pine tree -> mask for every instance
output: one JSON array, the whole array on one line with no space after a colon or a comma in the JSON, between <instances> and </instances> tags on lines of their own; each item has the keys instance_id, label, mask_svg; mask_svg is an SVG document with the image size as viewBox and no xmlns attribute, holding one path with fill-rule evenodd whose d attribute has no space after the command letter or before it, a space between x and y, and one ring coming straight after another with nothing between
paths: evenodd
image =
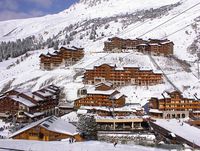
<instances>
[{"instance_id":1,"label":"pine tree","mask_svg":"<svg viewBox=\"0 0 200 151\"><path fill-rule=\"evenodd\" d=\"M93 115L92 115L86 114L88 115L81 115L79 118L77 126L78 131L82 134L85 139L91 140L95 140L97 137L97 124L95 119Z\"/></svg>"},{"instance_id":2,"label":"pine tree","mask_svg":"<svg viewBox=\"0 0 200 151\"><path fill-rule=\"evenodd\" d=\"M53 48L55 49L53 50L58 50L59 48L58 49L59 43L59 41L55 41L54 44Z\"/></svg>"}]
</instances>

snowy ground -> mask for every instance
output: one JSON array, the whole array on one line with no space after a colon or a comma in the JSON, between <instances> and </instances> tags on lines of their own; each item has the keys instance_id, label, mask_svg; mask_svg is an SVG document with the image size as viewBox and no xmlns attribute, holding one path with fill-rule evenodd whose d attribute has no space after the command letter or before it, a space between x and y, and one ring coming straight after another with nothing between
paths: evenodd
<instances>
[{"instance_id":1,"label":"snowy ground","mask_svg":"<svg viewBox=\"0 0 200 151\"><path fill-rule=\"evenodd\" d=\"M94 141L84 142L69 144L67 140L67 142L46 142L34 141L16 140L0 140L0 148L4 147L7 148L22 149L20 150L33 151L123 151L148 151L161 151L162 149L153 148L140 146L134 145L121 145L119 144L114 147L113 144L100 142ZM0 151L5 151L4 149L0 149Z\"/></svg>"},{"instance_id":2,"label":"snowy ground","mask_svg":"<svg viewBox=\"0 0 200 151\"><path fill-rule=\"evenodd\" d=\"M54 84L63 87L66 95L64 99L71 101L77 99L77 90L84 86L82 82L82 77L80 76L74 79L74 75L78 72L85 69L89 68L93 68L95 65L99 65L104 63L115 64L119 67L128 66L134 66L141 67L150 68L155 71L157 70L154 64L150 60L148 55L144 55L140 53L136 52L130 53L99 53L91 52L85 53L85 57L75 65L68 67L61 67L51 71L46 71L40 70L39 61L39 55L48 51L52 52L53 50L48 50L31 52L31 55L23 61L18 64L7 69L7 67L16 62L17 59L20 60L20 58L12 59L5 62L1 62L0 65L1 70L0 71L0 90L5 88L7 85L11 88L19 87L32 90L33 91L38 89L46 85L50 84ZM168 77L179 89L184 91L188 91L192 90L192 93L196 93L200 90L199 83L198 79L191 73L186 72L179 64L170 58L160 57L156 56L155 60L160 66ZM145 87L133 86L128 86L117 89L123 93L127 96L127 103L141 103L141 105L145 105L149 99L153 96L155 97L159 95L164 91L173 88L164 78L164 83L158 85ZM187 82L184 81L187 80Z\"/></svg>"},{"instance_id":3,"label":"snowy ground","mask_svg":"<svg viewBox=\"0 0 200 151\"><path fill-rule=\"evenodd\" d=\"M8 138L8 136L12 133L8 131L10 130L6 128L9 127L10 124L8 123L6 123L1 120L0 121L0 128L4 128L2 129L4 130L0 131L0 136L4 138Z\"/></svg>"},{"instance_id":4,"label":"snowy ground","mask_svg":"<svg viewBox=\"0 0 200 151\"><path fill-rule=\"evenodd\" d=\"M78 122L78 119L77 112L75 111L71 112L70 113L63 116L60 118L68 122Z\"/></svg>"}]
</instances>

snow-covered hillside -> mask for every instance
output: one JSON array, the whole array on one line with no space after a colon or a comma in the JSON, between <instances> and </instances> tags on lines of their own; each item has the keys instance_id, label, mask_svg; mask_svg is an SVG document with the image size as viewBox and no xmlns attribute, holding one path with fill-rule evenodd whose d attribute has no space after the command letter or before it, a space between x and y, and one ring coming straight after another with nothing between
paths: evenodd
<instances>
[{"instance_id":1,"label":"snow-covered hillside","mask_svg":"<svg viewBox=\"0 0 200 151\"><path fill-rule=\"evenodd\" d=\"M45 85L52 83L62 87L66 95L66 99L70 101L76 99L78 89L84 86L81 80L81 74L85 68L90 68L97 64L105 62L118 64L119 67L126 65L136 65L142 67L148 67L157 70L156 66L148 56L137 52L120 54L110 54L102 53L103 49L103 44L109 37L118 36L124 38L136 38L153 28L180 13L199 2L199 0L126 0L92 0L83 0L75 4L68 9L54 15L48 15L43 17L8 21L0 22L0 41L14 41L19 38L23 38L34 35L37 39L45 40L53 36L62 42L70 37L69 45L81 46L85 48L85 56L81 61L74 65L69 67L61 67L52 71L41 71L39 65L39 55L48 51L52 52L52 49L48 49L33 51L29 52L29 55L25 57L21 56L14 59L10 59L6 61L0 62L0 91L3 92L11 88L20 87L33 90L36 90ZM196 52L199 48L200 22L200 12L199 14L200 5L197 6L177 17L165 24L141 37L144 38L167 38L173 41L175 45L175 53L176 57L189 61L191 67L186 67L193 72L186 71L183 66L174 59L162 57L154 57L155 61L160 65L163 71L168 77L181 91L185 91L187 94L200 92L199 83L197 77L197 65L193 62L197 59ZM165 90L173 88L165 78L164 83L156 86L145 87L129 86L118 89L128 96L127 102L137 102L144 105L151 96L157 96Z\"/></svg>"},{"instance_id":2,"label":"snow-covered hillside","mask_svg":"<svg viewBox=\"0 0 200 151\"><path fill-rule=\"evenodd\" d=\"M154 0L138 0L134 1L128 0L118 0L117 4L115 0L113 0L105 1L99 4L96 4L93 6L90 5L94 2L87 0L85 1L81 1L70 8L58 14L53 15L49 15L42 17L37 18L25 19L10 21L5 21L0 23L0 36L2 40L8 40L25 37L35 34L40 34L45 37L46 34L46 36L50 36L58 34L58 32L63 30L66 27L71 24L80 23L88 19L92 19L100 17L108 17L125 13L133 13L139 10L153 8L157 8L166 5L172 4L181 1L179 0L169 0L165 1L159 0L155 2Z\"/></svg>"},{"instance_id":3,"label":"snow-covered hillside","mask_svg":"<svg viewBox=\"0 0 200 151\"><path fill-rule=\"evenodd\" d=\"M33 35L37 36L39 38L43 37L45 39L56 34L58 39L64 39L66 34L72 35L74 40L70 44L80 45L87 48L88 51L92 51L93 40L88 41L92 28L95 28L96 32L96 40L103 44L107 37L118 36L128 38L135 38L163 22L176 15L199 2L198 0L157 0L158 1L150 0L118 0L117 2L114 0L81 0L80 2L75 4L68 9L55 15L48 15L43 17L17 20L0 22L0 41L8 41L27 37ZM189 25L188 27L168 37L170 39L174 41L175 45L175 54L182 59L190 60L194 60L193 56L188 53L187 49L199 35L199 11L200 5L197 6L178 17L163 25L142 37L145 38L164 37L171 34L180 29ZM76 34L72 31L78 32Z\"/></svg>"}]
</instances>

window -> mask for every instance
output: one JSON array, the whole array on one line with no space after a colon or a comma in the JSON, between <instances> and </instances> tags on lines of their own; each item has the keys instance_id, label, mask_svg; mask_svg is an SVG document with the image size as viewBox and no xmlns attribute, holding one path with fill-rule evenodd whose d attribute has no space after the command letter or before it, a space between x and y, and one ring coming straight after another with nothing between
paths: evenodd
<instances>
[{"instance_id":1,"label":"window","mask_svg":"<svg viewBox=\"0 0 200 151\"><path fill-rule=\"evenodd\" d=\"M45 123L41 125L45 126L44 127L48 128L49 126L49 125Z\"/></svg>"}]
</instances>

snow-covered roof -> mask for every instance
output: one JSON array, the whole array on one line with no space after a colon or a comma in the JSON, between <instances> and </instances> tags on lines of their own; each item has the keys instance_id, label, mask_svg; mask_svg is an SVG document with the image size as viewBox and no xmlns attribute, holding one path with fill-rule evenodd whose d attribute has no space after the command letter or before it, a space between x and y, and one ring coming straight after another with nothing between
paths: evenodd
<instances>
[{"instance_id":1,"label":"snow-covered roof","mask_svg":"<svg viewBox=\"0 0 200 151\"><path fill-rule=\"evenodd\" d=\"M105 63L101 64L103 63L100 64L96 63L98 64L94 65L94 67L99 67L103 65L107 65L111 67L116 67L116 64L112 63Z\"/></svg>"},{"instance_id":2,"label":"snow-covered roof","mask_svg":"<svg viewBox=\"0 0 200 151\"><path fill-rule=\"evenodd\" d=\"M8 97L11 98L11 99L23 104L29 107L33 107L37 105L35 104L29 100L19 96L12 95Z\"/></svg>"},{"instance_id":3,"label":"snow-covered roof","mask_svg":"<svg viewBox=\"0 0 200 151\"><path fill-rule=\"evenodd\" d=\"M59 48L61 49L65 49L67 51L75 51L85 49L83 48L79 48L74 46L70 47L66 46L63 46Z\"/></svg>"},{"instance_id":4,"label":"snow-covered roof","mask_svg":"<svg viewBox=\"0 0 200 151\"><path fill-rule=\"evenodd\" d=\"M153 73L158 74L162 74L164 73L160 70L153 70Z\"/></svg>"},{"instance_id":5,"label":"snow-covered roof","mask_svg":"<svg viewBox=\"0 0 200 151\"><path fill-rule=\"evenodd\" d=\"M143 44L139 44L138 46L147 46L149 44L141 43Z\"/></svg>"},{"instance_id":6,"label":"snow-covered roof","mask_svg":"<svg viewBox=\"0 0 200 151\"><path fill-rule=\"evenodd\" d=\"M23 93L26 95L31 98L32 98L37 101L41 101L44 100L40 97L36 95L35 95L31 92L25 92L27 93Z\"/></svg>"},{"instance_id":7,"label":"snow-covered roof","mask_svg":"<svg viewBox=\"0 0 200 151\"><path fill-rule=\"evenodd\" d=\"M149 112L152 113L163 113L163 112L157 109L150 109Z\"/></svg>"},{"instance_id":8,"label":"snow-covered roof","mask_svg":"<svg viewBox=\"0 0 200 151\"><path fill-rule=\"evenodd\" d=\"M27 91L27 90L21 88L17 88L13 90L20 93L28 92Z\"/></svg>"},{"instance_id":9,"label":"snow-covered roof","mask_svg":"<svg viewBox=\"0 0 200 151\"><path fill-rule=\"evenodd\" d=\"M200 133L200 129L197 128L186 123L182 124L183 122L184 121L179 122L181 121L174 119L167 120L163 119L157 119L155 123L173 133L176 135L177 135L191 142L193 142L193 143L198 145L199 147L200 145L200 138L199 140Z\"/></svg>"},{"instance_id":10,"label":"snow-covered roof","mask_svg":"<svg viewBox=\"0 0 200 151\"><path fill-rule=\"evenodd\" d=\"M37 93L45 97L52 96L52 95L53 94L48 91L39 91L41 90L37 91Z\"/></svg>"},{"instance_id":11,"label":"snow-covered roof","mask_svg":"<svg viewBox=\"0 0 200 151\"><path fill-rule=\"evenodd\" d=\"M43 113L45 112L38 112L31 114L27 112L24 112L25 116L26 114L27 116L32 118L37 117L45 114Z\"/></svg>"},{"instance_id":12,"label":"snow-covered roof","mask_svg":"<svg viewBox=\"0 0 200 151\"><path fill-rule=\"evenodd\" d=\"M50 85L45 88L47 88L55 90L59 90L59 87L54 85Z\"/></svg>"},{"instance_id":13,"label":"snow-covered roof","mask_svg":"<svg viewBox=\"0 0 200 151\"><path fill-rule=\"evenodd\" d=\"M111 87L113 84L111 82L105 81L106 82L101 82L96 84L95 87L102 86L100 85L105 85Z\"/></svg>"},{"instance_id":14,"label":"snow-covered roof","mask_svg":"<svg viewBox=\"0 0 200 151\"><path fill-rule=\"evenodd\" d=\"M10 138L11 138L25 131L27 131L27 130L37 126L40 126L46 129L47 130L54 132L70 135L73 135L77 134L76 127L72 124L54 116L50 116L52 117L47 117L38 121L32 123L28 125L16 132L11 135Z\"/></svg>"},{"instance_id":15,"label":"snow-covered roof","mask_svg":"<svg viewBox=\"0 0 200 151\"><path fill-rule=\"evenodd\" d=\"M110 112L113 111L113 108L111 107L107 107L93 106L81 106L80 109L83 110L92 110L92 109L104 111ZM114 107L114 111L119 112L137 112L137 109L136 108L132 108L128 106L123 106L125 107L121 107L115 108Z\"/></svg>"},{"instance_id":16,"label":"snow-covered roof","mask_svg":"<svg viewBox=\"0 0 200 151\"><path fill-rule=\"evenodd\" d=\"M55 94L57 91L53 89L50 88L46 88L44 89L52 93L53 94Z\"/></svg>"},{"instance_id":17,"label":"snow-covered roof","mask_svg":"<svg viewBox=\"0 0 200 151\"><path fill-rule=\"evenodd\" d=\"M150 43L147 45L154 46L162 46L160 44L156 43Z\"/></svg>"},{"instance_id":18,"label":"snow-covered roof","mask_svg":"<svg viewBox=\"0 0 200 151\"><path fill-rule=\"evenodd\" d=\"M131 120L136 120L143 121L144 117L143 119L143 116L129 115L131 116L113 116L115 117L109 116L95 116L96 121L97 119L100 120L108 120L106 119L111 120L120 120L125 121L122 119Z\"/></svg>"},{"instance_id":19,"label":"snow-covered roof","mask_svg":"<svg viewBox=\"0 0 200 151\"><path fill-rule=\"evenodd\" d=\"M87 92L87 94L96 94L96 95L100 94L105 95L109 95L113 94L116 90L112 90L102 91L98 90L88 89Z\"/></svg>"},{"instance_id":20,"label":"snow-covered roof","mask_svg":"<svg viewBox=\"0 0 200 151\"><path fill-rule=\"evenodd\" d=\"M87 114L87 110L83 109L78 109L77 112L77 114L82 115L83 115Z\"/></svg>"},{"instance_id":21,"label":"snow-covered roof","mask_svg":"<svg viewBox=\"0 0 200 151\"><path fill-rule=\"evenodd\" d=\"M124 94L118 93L116 95L112 96L112 99L118 99L122 97L122 96L126 96Z\"/></svg>"},{"instance_id":22,"label":"snow-covered roof","mask_svg":"<svg viewBox=\"0 0 200 151\"><path fill-rule=\"evenodd\" d=\"M168 94L165 90L162 94L163 97L166 98L171 98L169 94Z\"/></svg>"},{"instance_id":23,"label":"snow-covered roof","mask_svg":"<svg viewBox=\"0 0 200 151\"><path fill-rule=\"evenodd\" d=\"M50 117L45 117L47 118L44 118L35 122L34 122L30 124L15 132L9 136L11 138L23 132L28 130L29 129L34 127L38 125Z\"/></svg>"},{"instance_id":24,"label":"snow-covered roof","mask_svg":"<svg viewBox=\"0 0 200 151\"><path fill-rule=\"evenodd\" d=\"M55 53L51 53L52 56L57 56L59 54Z\"/></svg>"},{"instance_id":25,"label":"snow-covered roof","mask_svg":"<svg viewBox=\"0 0 200 151\"><path fill-rule=\"evenodd\" d=\"M149 67L140 67L139 70L142 71L151 71L153 69Z\"/></svg>"},{"instance_id":26,"label":"snow-covered roof","mask_svg":"<svg viewBox=\"0 0 200 151\"><path fill-rule=\"evenodd\" d=\"M125 65L124 66L124 67L131 68L138 68L140 67L134 64L127 64Z\"/></svg>"},{"instance_id":27,"label":"snow-covered roof","mask_svg":"<svg viewBox=\"0 0 200 151\"><path fill-rule=\"evenodd\" d=\"M76 127L72 124L61 119L54 116L51 117L42 122L40 125L41 126L46 129L50 131L51 131L64 134L73 135L77 134Z\"/></svg>"},{"instance_id":28,"label":"snow-covered roof","mask_svg":"<svg viewBox=\"0 0 200 151\"><path fill-rule=\"evenodd\" d=\"M116 67L115 70L119 70L123 71L125 69L122 67Z\"/></svg>"},{"instance_id":29,"label":"snow-covered roof","mask_svg":"<svg viewBox=\"0 0 200 151\"><path fill-rule=\"evenodd\" d=\"M173 133L170 133L171 136L175 138L177 136Z\"/></svg>"},{"instance_id":30,"label":"snow-covered roof","mask_svg":"<svg viewBox=\"0 0 200 151\"><path fill-rule=\"evenodd\" d=\"M165 42L160 42L160 44L164 44L162 45L172 43L172 41L163 41Z\"/></svg>"}]
</instances>

